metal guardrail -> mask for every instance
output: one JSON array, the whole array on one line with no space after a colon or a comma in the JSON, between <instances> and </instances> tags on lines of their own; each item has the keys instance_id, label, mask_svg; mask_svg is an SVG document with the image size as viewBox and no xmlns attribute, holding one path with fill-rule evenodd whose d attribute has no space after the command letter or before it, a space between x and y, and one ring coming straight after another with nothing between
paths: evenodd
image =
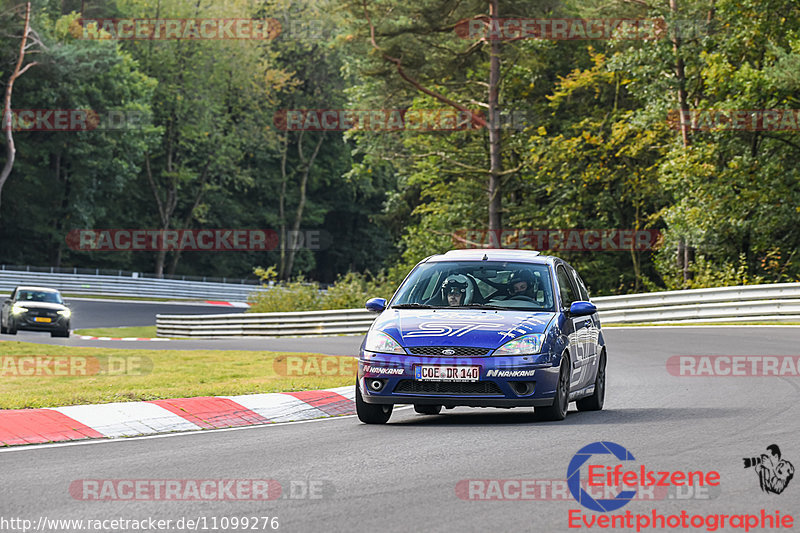
<instances>
[{"instance_id":1,"label":"metal guardrail","mask_svg":"<svg viewBox=\"0 0 800 533\"><path fill-rule=\"evenodd\" d=\"M651 322L674 323L695 321L712 322L731 322L753 320L787 321L800 319L800 283L742 286L653 293L622 296L599 297L592 300L597 306L602 322L622 324ZM236 336L305 336L365 333L377 315L363 309L300 312L292 313L262 313L182 316L176 315L157 315L158 336L209 338Z\"/></svg>"},{"instance_id":2,"label":"metal guardrail","mask_svg":"<svg viewBox=\"0 0 800 533\"><path fill-rule=\"evenodd\" d=\"M800 320L800 283L785 283L781 284L739 286L662 292L634 295L601 297L593 300L597 305L601 320L605 323L634 323L665 322L676 323L697 321L710 322L731 322L759 320L780 321L793 321Z\"/></svg>"},{"instance_id":3,"label":"metal guardrail","mask_svg":"<svg viewBox=\"0 0 800 533\"><path fill-rule=\"evenodd\" d=\"M162 279L203 282L217 282L227 284L261 285L260 281L254 277L248 278L239 278L164 274L160 277L151 272L140 272L117 269L70 267L57 267L51 266L43 267L28 265L18 265L0 264L0 271L47 273L51 274L56 273L78 275L83 275L124 277Z\"/></svg>"},{"instance_id":4,"label":"metal guardrail","mask_svg":"<svg viewBox=\"0 0 800 533\"><path fill-rule=\"evenodd\" d=\"M367 331L377 315L362 309L350 309L347 310L313 311L289 313L257 313L202 315L157 315L157 336L208 338L238 336L307 336L363 333Z\"/></svg>"},{"instance_id":5,"label":"metal guardrail","mask_svg":"<svg viewBox=\"0 0 800 533\"><path fill-rule=\"evenodd\" d=\"M9 294L17 285L27 285L53 287L67 294L186 299L234 301L247 301L248 295L254 292L268 290L259 286L240 283L219 283L166 279L144 278L136 276L117 276L36 272L0 270L0 294L4 293Z\"/></svg>"}]
</instances>

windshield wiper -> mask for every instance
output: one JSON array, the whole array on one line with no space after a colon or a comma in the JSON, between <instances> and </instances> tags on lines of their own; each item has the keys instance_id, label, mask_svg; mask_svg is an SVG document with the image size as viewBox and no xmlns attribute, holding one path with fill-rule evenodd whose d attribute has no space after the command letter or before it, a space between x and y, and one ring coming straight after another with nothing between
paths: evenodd
<instances>
[{"instance_id":1,"label":"windshield wiper","mask_svg":"<svg viewBox=\"0 0 800 533\"><path fill-rule=\"evenodd\" d=\"M405 304L400 304L392 305L391 308L404 309L431 309L434 307L426 304L414 303L407 303Z\"/></svg>"},{"instance_id":2,"label":"windshield wiper","mask_svg":"<svg viewBox=\"0 0 800 533\"><path fill-rule=\"evenodd\" d=\"M495 305L485 304L481 304L474 303L470 304L456 306L452 306L459 308L477 308L482 309L503 310L507 310L510 308Z\"/></svg>"}]
</instances>

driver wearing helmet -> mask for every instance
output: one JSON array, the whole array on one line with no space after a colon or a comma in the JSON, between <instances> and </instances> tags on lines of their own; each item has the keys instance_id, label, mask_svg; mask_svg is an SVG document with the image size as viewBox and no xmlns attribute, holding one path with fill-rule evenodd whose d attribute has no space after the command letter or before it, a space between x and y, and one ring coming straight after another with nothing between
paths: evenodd
<instances>
[{"instance_id":1,"label":"driver wearing helmet","mask_svg":"<svg viewBox=\"0 0 800 533\"><path fill-rule=\"evenodd\" d=\"M473 290L466 275L450 275L442 285L442 300L447 302L448 306L458 306L465 305L470 303Z\"/></svg>"},{"instance_id":2,"label":"driver wearing helmet","mask_svg":"<svg viewBox=\"0 0 800 533\"><path fill-rule=\"evenodd\" d=\"M538 284L529 271L525 270L521 270L513 273L507 285L508 298L512 298L515 296L529 296Z\"/></svg>"}]
</instances>

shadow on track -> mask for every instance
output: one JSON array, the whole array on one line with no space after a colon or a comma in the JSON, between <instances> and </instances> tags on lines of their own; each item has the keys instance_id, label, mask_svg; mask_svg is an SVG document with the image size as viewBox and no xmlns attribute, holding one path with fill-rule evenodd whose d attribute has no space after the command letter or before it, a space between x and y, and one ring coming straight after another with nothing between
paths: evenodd
<instances>
[{"instance_id":1,"label":"shadow on track","mask_svg":"<svg viewBox=\"0 0 800 533\"><path fill-rule=\"evenodd\" d=\"M542 426L632 424L655 422L717 419L742 416L742 409L726 408L655 408L610 409L597 412L580 412L576 410L571 410L565 420L556 422L539 420L532 409L516 409L506 412L450 412L444 411L439 415L417 415L413 418L399 421L390 420L388 424L396 427L409 426L452 426L456 425L471 426L494 425L498 426L531 425Z\"/></svg>"}]
</instances>

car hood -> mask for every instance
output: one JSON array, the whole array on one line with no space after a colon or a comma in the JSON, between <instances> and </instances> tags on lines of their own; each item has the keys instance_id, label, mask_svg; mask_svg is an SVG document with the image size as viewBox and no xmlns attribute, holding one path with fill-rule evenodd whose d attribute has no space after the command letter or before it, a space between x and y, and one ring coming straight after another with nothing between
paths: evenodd
<instances>
[{"instance_id":1,"label":"car hood","mask_svg":"<svg viewBox=\"0 0 800 533\"><path fill-rule=\"evenodd\" d=\"M14 304L19 305L25 307L29 309L37 309L58 310L62 310L66 309L66 306L60 304L44 302L33 302L35 301L27 302L23 301L19 301Z\"/></svg>"},{"instance_id":2,"label":"car hood","mask_svg":"<svg viewBox=\"0 0 800 533\"><path fill-rule=\"evenodd\" d=\"M533 333L543 333L554 316L553 312L539 312L506 310L500 311L488 310L455 309L417 310L388 309L380 315L371 329L384 331L406 347L425 346L459 346L495 349L512 339L522 335Z\"/></svg>"}]
</instances>

